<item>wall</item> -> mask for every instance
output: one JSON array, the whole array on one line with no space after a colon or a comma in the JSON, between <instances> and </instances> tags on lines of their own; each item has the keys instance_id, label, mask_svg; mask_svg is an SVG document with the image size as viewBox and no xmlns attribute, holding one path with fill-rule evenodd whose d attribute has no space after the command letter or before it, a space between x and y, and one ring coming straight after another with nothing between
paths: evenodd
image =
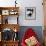
<instances>
[{"instance_id":1,"label":"wall","mask_svg":"<svg viewBox=\"0 0 46 46\"><path fill-rule=\"evenodd\" d=\"M20 1L19 1L21 5L20 11L21 9L20 14L20 16L19 20L20 20L20 24L23 26L42 26L43 24L43 9L42 11L43 7L42 4L42 0L33 0L29 1L31 0L27 1L29 0L23 0L25 1L22 0ZM25 7L36 7L36 20L25 20ZM21 18L21 21L20 19Z\"/></svg>"},{"instance_id":2,"label":"wall","mask_svg":"<svg viewBox=\"0 0 46 46\"><path fill-rule=\"evenodd\" d=\"M19 12L19 16L20 14L19 18L19 22L20 26L43 26L43 11L42 0L28 0L30 1L26 0L17 0L18 6L20 7ZM25 7L35 7L36 9L36 20L26 20L25 17ZM7 7L11 6L15 6L15 5L14 1L16 0L8 0L10 1L6 0L0 0L0 6L4 7L5 5L5 7L9 6Z\"/></svg>"}]
</instances>

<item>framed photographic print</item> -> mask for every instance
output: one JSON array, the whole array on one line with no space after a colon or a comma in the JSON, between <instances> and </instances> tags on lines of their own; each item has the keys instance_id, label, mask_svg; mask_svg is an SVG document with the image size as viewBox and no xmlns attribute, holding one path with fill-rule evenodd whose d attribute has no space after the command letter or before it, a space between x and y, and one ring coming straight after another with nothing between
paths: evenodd
<instances>
[{"instance_id":1,"label":"framed photographic print","mask_svg":"<svg viewBox=\"0 0 46 46\"><path fill-rule=\"evenodd\" d=\"M19 17L15 16L10 16L8 19L8 24L17 24L18 23L18 19L17 18Z\"/></svg>"},{"instance_id":2,"label":"framed photographic print","mask_svg":"<svg viewBox=\"0 0 46 46\"><path fill-rule=\"evenodd\" d=\"M2 10L2 15L9 15L9 10Z\"/></svg>"},{"instance_id":3,"label":"framed photographic print","mask_svg":"<svg viewBox=\"0 0 46 46\"><path fill-rule=\"evenodd\" d=\"M26 7L25 10L25 18L28 20L35 20L36 18L36 8L34 7Z\"/></svg>"}]
</instances>

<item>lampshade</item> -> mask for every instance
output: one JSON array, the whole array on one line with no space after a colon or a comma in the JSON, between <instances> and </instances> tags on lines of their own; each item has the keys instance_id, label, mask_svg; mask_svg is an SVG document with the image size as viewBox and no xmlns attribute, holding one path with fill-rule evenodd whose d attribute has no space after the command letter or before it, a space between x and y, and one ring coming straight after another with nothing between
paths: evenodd
<instances>
[{"instance_id":1,"label":"lampshade","mask_svg":"<svg viewBox=\"0 0 46 46\"><path fill-rule=\"evenodd\" d=\"M17 32L17 29L15 27L14 32Z\"/></svg>"}]
</instances>

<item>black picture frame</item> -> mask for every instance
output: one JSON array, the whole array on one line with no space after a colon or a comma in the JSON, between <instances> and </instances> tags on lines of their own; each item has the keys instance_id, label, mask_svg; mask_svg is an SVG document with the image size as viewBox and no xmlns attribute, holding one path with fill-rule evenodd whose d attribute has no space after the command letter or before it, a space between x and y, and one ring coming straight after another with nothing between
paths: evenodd
<instances>
[{"instance_id":1,"label":"black picture frame","mask_svg":"<svg viewBox=\"0 0 46 46\"><path fill-rule=\"evenodd\" d=\"M35 20L36 18L36 8L34 7L25 7L25 19L28 20Z\"/></svg>"}]
</instances>

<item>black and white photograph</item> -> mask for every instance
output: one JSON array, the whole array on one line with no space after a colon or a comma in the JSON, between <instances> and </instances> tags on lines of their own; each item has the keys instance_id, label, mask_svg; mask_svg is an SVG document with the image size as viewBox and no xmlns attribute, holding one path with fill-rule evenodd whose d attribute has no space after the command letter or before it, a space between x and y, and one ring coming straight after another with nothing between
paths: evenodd
<instances>
[{"instance_id":1,"label":"black and white photograph","mask_svg":"<svg viewBox=\"0 0 46 46\"><path fill-rule=\"evenodd\" d=\"M28 20L35 20L36 18L36 8L34 7L26 7L25 10L25 18Z\"/></svg>"}]
</instances>

